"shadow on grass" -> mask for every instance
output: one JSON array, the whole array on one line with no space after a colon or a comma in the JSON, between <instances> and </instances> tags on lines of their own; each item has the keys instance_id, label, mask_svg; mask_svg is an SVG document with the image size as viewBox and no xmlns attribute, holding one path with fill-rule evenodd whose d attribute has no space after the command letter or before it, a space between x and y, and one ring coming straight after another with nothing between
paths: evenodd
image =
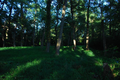
<instances>
[{"instance_id":1,"label":"shadow on grass","mask_svg":"<svg viewBox=\"0 0 120 80\"><path fill-rule=\"evenodd\" d=\"M40 47L27 47L29 48L25 47L18 47L12 48L14 47L10 47L7 49L8 48L0 50L0 75L4 74L8 72L10 72L10 70L16 68L17 66L24 65L29 62L32 62L34 60L40 60L38 59L42 60L43 59L52 56L50 54L46 53L44 49L46 48L41 49Z\"/></svg>"},{"instance_id":2,"label":"shadow on grass","mask_svg":"<svg viewBox=\"0 0 120 80\"><path fill-rule=\"evenodd\" d=\"M3 70L0 74L1 78L7 80L15 80L13 79L20 80L43 80L47 79L52 80L101 80L102 78L102 64L103 62L101 58L97 57L96 56L92 51L85 51L83 47L84 46L81 46L77 47L76 51L73 50L72 47L63 46L62 48L61 46L60 54L59 56L55 56L55 51L52 46L50 52L51 53L46 53L45 50L45 48L42 49L38 47L34 47L14 49L10 50L11 49L4 51L0 51L0 59Z\"/></svg>"}]
</instances>

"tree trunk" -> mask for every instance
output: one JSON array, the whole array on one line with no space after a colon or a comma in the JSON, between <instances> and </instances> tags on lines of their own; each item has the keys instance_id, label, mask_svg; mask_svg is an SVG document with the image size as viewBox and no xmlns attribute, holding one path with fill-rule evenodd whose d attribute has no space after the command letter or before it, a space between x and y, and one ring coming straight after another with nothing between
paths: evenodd
<instances>
[{"instance_id":1,"label":"tree trunk","mask_svg":"<svg viewBox=\"0 0 120 80\"><path fill-rule=\"evenodd\" d=\"M6 39L8 39L8 33L9 29L7 27L5 35Z\"/></svg>"},{"instance_id":2,"label":"tree trunk","mask_svg":"<svg viewBox=\"0 0 120 80\"><path fill-rule=\"evenodd\" d=\"M92 34L91 38L93 41L94 37L94 28L92 24Z\"/></svg>"},{"instance_id":3,"label":"tree trunk","mask_svg":"<svg viewBox=\"0 0 120 80\"><path fill-rule=\"evenodd\" d=\"M110 20L109 31L110 36L111 34L111 18Z\"/></svg>"},{"instance_id":4,"label":"tree trunk","mask_svg":"<svg viewBox=\"0 0 120 80\"><path fill-rule=\"evenodd\" d=\"M4 22L3 30L2 33L2 37L3 47L5 47L5 37L6 27L5 29L6 22Z\"/></svg>"},{"instance_id":5,"label":"tree trunk","mask_svg":"<svg viewBox=\"0 0 120 80\"><path fill-rule=\"evenodd\" d=\"M89 10L90 4L90 0L89 1L87 12L87 25L86 38L86 50L89 50Z\"/></svg>"},{"instance_id":6,"label":"tree trunk","mask_svg":"<svg viewBox=\"0 0 120 80\"><path fill-rule=\"evenodd\" d=\"M57 42L57 32L58 20L59 9L59 5L57 5L57 11L56 15L57 23L55 27L55 35L56 33L55 41L55 45ZM55 46L56 48L56 45Z\"/></svg>"},{"instance_id":7,"label":"tree trunk","mask_svg":"<svg viewBox=\"0 0 120 80\"><path fill-rule=\"evenodd\" d=\"M21 1L21 25L22 23L21 28L22 28L21 33L21 46L23 46L24 33L24 31L23 26L24 28L23 21L23 3Z\"/></svg>"},{"instance_id":8,"label":"tree trunk","mask_svg":"<svg viewBox=\"0 0 120 80\"><path fill-rule=\"evenodd\" d=\"M33 46L34 46L35 34L35 26L34 24L33 36Z\"/></svg>"},{"instance_id":9,"label":"tree trunk","mask_svg":"<svg viewBox=\"0 0 120 80\"><path fill-rule=\"evenodd\" d=\"M70 46L70 42L71 36L71 32L69 32L68 41L67 47L68 46Z\"/></svg>"},{"instance_id":10,"label":"tree trunk","mask_svg":"<svg viewBox=\"0 0 120 80\"><path fill-rule=\"evenodd\" d=\"M28 46L27 42L28 40L28 34L26 30L25 39L25 46Z\"/></svg>"},{"instance_id":11,"label":"tree trunk","mask_svg":"<svg viewBox=\"0 0 120 80\"><path fill-rule=\"evenodd\" d=\"M59 53L61 42L63 29L65 16L66 4L67 6L67 0L64 0L64 3L62 12L62 16L60 28L59 38L58 38L56 46L56 55L59 55Z\"/></svg>"},{"instance_id":12,"label":"tree trunk","mask_svg":"<svg viewBox=\"0 0 120 80\"><path fill-rule=\"evenodd\" d=\"M9 24L8 25L10 31L11 29L10 24L11 20L11 16L12 10L12 5L10 8L9 20Z\"/></svg>"},{"instance_id":13,"label":"tree trunk","mask_svg":"<svg viewBox=\"0 0 120 80\"><path fill-rule=\"evenodd\" d=\"M3 37L5 37L4 33L4 29L2 35L2 37L3 47L5 47L5 38Z\"/></svg>"},{"instance_id":14,"label":"tree trunk","mask_svg":"<svg viewBox=\"0 0 120 80\"><path fill-rule=\"evenodd\" d=\"M11 4L10 11L9 17L8 30L8 35L7 35L9 39L11 37L9 35L13 34L11 32L11 18L12 10L12 6Z\"/></svg>"},{"instance_id":15,"label":"tree trunk","mask_svg":"<svg viewBox=\"0 0 120 80\"><path fill-rule=\"evenodd\" d=\"M110 22L109 27L109 33L111 36L111 17L110 18ZM110 3L110 10L111 10L111 1ZM110 14L110 15L111 16L111 11Z\"/></svg>"},{"instance_id":16,"label":"tree trunk","mask_svg":"<svg viewBox=\"0 0 120 80\"><path fill-rule=\"evenodd\" d=\"M38 24L37 22L36 31L37 35L36 35L37 37L36 41L37 39L36 43L37 41L37 46L39 46L39 42L38 35L39 31L38 33ZM42 37L41 38L42 40Z\"/></svg>"},{"instance_id":17,"label":"tree trunk","mask_svg":"<svg viewBox=\"0 0 120 80\"><path fill-rule=\"evenodd\" d=\"M24 31L22 27L21 34L21 46L23 46L24 38Z\"/></svg>"},{"instance_id":18,"label":"tree trunk","mask_svg":"<svg viewBox=\"0 0 120 80\"><path fill-rule=\"evenodd\" d=\"M49 52L50 44L50 28L51 16L50 12L51 4L51 0L47 0L47 19L46 23L47 27L46 25L47 29L46 27L47 31L46 33L47 37L47 44L46 51Z\"/></svg>"},{"instance_id":19,"label":"tree trunk","mask_svg":"<svg viewBox=\"0 0 120 80\"><path fill-rule=\"evenodd\" d=\"M75 32L75 24L74 19L73 6L73 2L74 1L70 0L71 6L71 11L72 17L72 21L73 33L73 45L74 45L73 49L75 50L76 49L76 45Z\"/></svg>"},{"instance_id":20,"label":"tree trunk","mask_svg":"<svg viewBox=\"0 0 120 80\"><path fill-rule=\"evenodd\" d=\"M15 38L16 34L15 36L16 32L15 34L16 30L15 32L17 26L18 25L16 25L13 30L13 47L17 46L16 45L15 42Z\"/></svg>"},{"instance_id":21,"label":"tree trunk","mask_svg":"<svg viewBox=\"0 0 120 80\"><path fill-rule=\"evenodd\" d=\"M35 44L34 45L35 40L35 28L36 16L37 11L35 10L35 13L34 24L33 36L33 47ZM36 9L36 0L35 1L35 7Z\"/></svg>"},{"instance_id":22,"label":"tree trunk","mask_svg":"<svg viewBox=\"0 0 120 80\"><path fill-rule=\"evenodd\" d=\"M41 42L41 48L43 48L44 42L45 33L45 29L44 27L43 34Z\"/></svg>"},{"instance_id":23,"label":"tree trunk","mask_svg":"<svg viewBox=\"0 0 120 80\"><path fill-rule=\"evenodd\" d=\"M15 47L16 46L15 41L15 33L13 33L13 47Z\"/></svg>"},{"instance_id":24,"label":"tree trunk","mask_svg":"<svg viewBox=\"0 0 120 80\"><path fill-rule=\"evenodd\" d=\"M102 31L103 35L102 33L103 39L103 44L104 52L104 56L106 56L106 49L107 49L106 45L106 41L104 28L104 23L102 19L101 23L102 27Z\"/></svg>"},{"instance_id":25,"label":"tree trunk","mask_svg":"<svg viewBox=\"0 0 120 80\"><path fill-rule=\"evenodd\" d=\"M76 48L76 44L75 33L75 26L73 29L73 45L74 45L73 49L75 50Z\"/></svg>"},{"instance_id":26,"label":"tree trunk","mask_svg":"<svg viewBox=\"0 0 120 80\"><path fill-rule=\"evenodd\" d=\"M101 21L102 33L103 43L104 55L105 57L106 55L106 48L107 50L106 43L105 35L104 26L104 22L103 17L103 13L102 9L103 5L102 4L101 11Z\"/></svg>"}]
</instances>

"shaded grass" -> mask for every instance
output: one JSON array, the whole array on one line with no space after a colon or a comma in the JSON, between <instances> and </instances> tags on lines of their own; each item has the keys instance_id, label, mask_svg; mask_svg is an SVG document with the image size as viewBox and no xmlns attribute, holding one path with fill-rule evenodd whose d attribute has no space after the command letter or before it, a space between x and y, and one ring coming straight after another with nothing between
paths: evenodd
<instances>
[{"instance_id":1,"label":"shaded grass","mask_svg":"<svg viewBox=\"0 0 120 80\"><path fill-rule=\"evenodd\" d=\"M12 47L0 48L0 80L40 80L80 80L102 80L103 62L105 62L109 63L110 66L114 73L116 78L115 79L117 80L120 70L119 71L120 65L120 63L116 63L116 59L113 59L104 57L97 55L101 53L100 51L92 50L86 51L84 50L84 46L77 46L77 47L76 51L73 50L71 46L62 46L60 50L60 54L59 56L55 56L55 51L54 47L51 47L50 49L50 53L46 53L45 51L45 47L41 49L40 47Z\"/></svg>"}]
</instances>

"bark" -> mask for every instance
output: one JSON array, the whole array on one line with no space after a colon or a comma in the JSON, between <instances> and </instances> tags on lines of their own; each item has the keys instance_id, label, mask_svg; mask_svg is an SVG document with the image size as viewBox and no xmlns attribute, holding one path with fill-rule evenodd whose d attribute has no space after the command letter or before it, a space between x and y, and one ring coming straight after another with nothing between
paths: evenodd
<instances>
[{"instance_id":1,"label":"bark","mask_svg":"<svg viewBox=\"0 0 120 80\"><path fill-rule=\"evenodd\" d=\"M8 39L8 33L9 29L7 27L5 35L6 39Z\"/></svg>"},{"instance_id":2,"label":"bark","mask_svg":"<svg viewBox=\"0 0 120 80\"><path fill-rule=\"evenodd\" d=\"M72 21L73 33L73 45L74 45L73 49L75 50L76 48L76 44L75 33L75 29L74 16L73 9L74 9L73 5L73 1L71 0L70 0L71 4L71 9L72 19L73 23Z\"/></svg>"},{"instance_id":3,"label":"bark","mask_svg":"<svg viewBox=\"0 0 120 80\"><path fill-rule=\"evenodd\" d=\"M15 41L15 33L13 33L13 47L15 47L16 46Z\"/></svg>"},{"instance_id":4,"label":"bark","mask_svg":"<svg viewBox=\"0 0 120 80\"><path fill-rule=\"evenodd\" d=\"M65 1L63 7L62 13L62 17L60 26L60 30L59 37L57 41L56 48L56 55L59 55L60 46L61 46L62 35L64 23L65 16L65 12L67 3L67 0L63 0Z\"/></svg>"},{"instance_id":5,"label":"bark","mask_svg":"<svg viewBox=\"0 0 120 80\"><path fill-rule=\"evenodd\" d=\"M10 37L9 35L13 34L11 32L11 20L12 8L12 4L10 8L9 20L8 25L8 29L7 38L11 38Z\"/></svg>"},{"instance_id":6,"label":"bark","mask_svg":"<svg viewBox=\"0 0 120 80\"><path fill-rule=\"evenodd\" d=\"M103 44L104 52L104 56L106 56L106 49L107 49L106 45L106 41L104 28L104 23L102 19L101 23L102 27L102 31L103 35L102 33L103 39Z\"/></svg>"},{"instance_id":7,"label":"bark","mask_svg":"<svg viewBox=\"0 0 120 80\"><path fill-rule=\"evenodd\" d=\"M55 32L56 36L55 39L55 43L57 43L57 32L58 20L59 9L59 5L57 5L57 14L56 15L57 23L55 27ZM55 46L56 48L56 45Z\"/></svg>"},{"instance_id":8,"label":"bark","mask_svg":"<svg viewBox=\"0 0 120 80\"><path fill-rule=\"evenodd\" d=\"M27 41L28 43L28 32L26 30L25 39L25 46L28 46Z\"/></svg>"},{"instance_id":9,"label":"bark","mask_svg":"<svg viewBox=\"0 0 120 80\"><path fill-rule=\"evenodd\" d=\"M74 45L73 49L75 50L76 48L76 43L75 32L75 26L73 29L73 45Z\"/></svg>"},{"instance_id":10,"label":"bark","mask_svg":"<svg viewBox=\"0 0 120 80\"><path fill-rule=\"evenodd\" d=\"M39 33L38 30L38 22L37 24L36 30L37 36L36 34L37 38L37 42L36 40L37 43L37 46L39 46L38 34ZM41 38L42 40L42 37Z\"/></svg>"},{"instance_id":11,"label":"bark","mask_svg":"<svg viewBox=\"0 0 120 80\"><path fill-rule=\"evenodd\" d=\"M68 42L67 46L70 46L70 42L71 36L71 32L69 32Z\"/></svg>"},{"instance_id":12,"label":"bark","mask_svg":"<svg viewBox=\"0 0 120 80\"><path fill-rule=\"evenodd\" d=\"M23 3L21 1L21 25L22 23L21 28L22 28L21 33L21 46L23 46L24 35L24 31L23 26L24 28L23 24L22 20L23 22Z\"/></svg>"},{"instance_id":13,"label":"bark","mask_svg":"<svg viewBox=\"0 0 120 80\"><path fill-rule=\"evenodd\" d=\"M3 47L5 47L5 38L3 37L5 37L4 33L4 29L2 35L2 37Z\"/></svg>"},{"instance_id":14,"label":"bark","mask_svg":"<svg viewBox=\"0 0 120 80\"><path fill-rule=\"evenodd\" d=\"M21 34L21 46L23 46L24 38L24 31L22 27Z\"/></svg>"},{"instance_id":15,"label":"bark","mask_svg":"<svg viewBox=\"0 0 120 80\"><path fill-rule=\"evenodd\" d=\"M86 29L85 27L84 34L84 45L86 45ZM86 25L85 26L86 28Z\"/></svg>"},{"instance_id":16,"label":"bark","mask_svg":"<svg viewBox=\"0 0 120 80\"><path fill-rule=\"evenodd\" d=\"M47 0L47 19L46 23L47 27L46 30L47 28L46 36L47 34L47 44L46 51L49 52L50 44L50 28L51 16L50 12L51 4L51 0Z\"/></svg>"},{"instance_id":17,"label":"bark","mask_svg":"<svg viewBox=\"0 0 120 80\"><path fill-rule=\"evenodd\" d=\"M35 26L34 24L33 35L33 46L34 46L35 34Z\"/></svg>"},{"instance_id":18,"label":"bark","mask_svg":"<svg viewBox=\"0 0 120 80\"><path fill-rule=\"evenodd\" d=\"M44 42L45 33L45 29L44 27L43 34L41 42L41 48L43 48Z\"/></svg>"},{"instance_id":19,"label":"bark","mask_svg":"<svg viewBox=\"0 0 120 80\"><path fill-rule=\"evenodd\" d=\"M111 17L110 18L110 22L109 27L109 33L111 36ZM111 1L110 3L110 10L111 10ZM112 11L110 11L110 17L111 16L111 12Z\"/></svg>"},{"instance_id":20,"label":"bark","mask_svg":"<svg viewBox=\"0 0 120 80\"><path fill-rule=\"evenodd\" d=\"M94 39L94 28L92 24L92 34L91 39Z\"/></svg>"},{"instance_id":21,"label":"bark","mask_svg":"<svg viewBox=\"0 0 120 80\"><path fill-rule=\"evenodd\" d=\"M5 47L5 37L6 27L5 29L6 22L4 22L3 30L2 33L2 37L3 47Z\"/></svg>"},{"instance_id":22,"label":"bark","mask_svg":"<svg viewBox=\"0 0 120 80\"><path fill-rule=\"evenodd\" d=\"M110 36L111 34L111 18L110 20L109 31Z\"/></svg>"},{"instance_id":23,"label":"bark","mask_svg":"<svg viewBox=\"0 0 120 80\"><path fill-rule=\"evenodd\" d=\"M35 35L35 24L36 18L35 20L37 11L35 10L35 13L34 24L33 36L33 45L34 47ZM35 2L35 7L36 9L36 0Z\"/></svg>"},{"instance_id":24,"label":"bark","mask_svg":"<svg viewBox=\"0 0 120 80\"><path fill-rule=\"evenodd\" d=\"M89 1L87 12L87 25L86 38L86 50L89 50L89 10L90 4L90 0Z\"/></svg>"},{"instance_id":25,"label":"bark","mask_svg":"<svg viewBox=\"0 0 120 80\"><path fill-rule=\"evenodd\" d=\"M104 49L104 56L106 56L106 49L108 48L106 47L106 38L105 38L105 31L104 31L104 20L103 20L103 11L102 11L102 7L101 7L101 27L102 27L103 49ZM103 5L102 5L103 6Z\"/></svg>"},{"instance_id":26,"label":"bark","mask_svg":"<svg viewBox=\"0 0 120 80\"><path fill-rule=\"evenodd\" d=\"M11 21L11 17L12 9L12 5L10 8L9 20L9 24L8 25L10 31L11 29L10 25Z\"/></svg>"},{"instance_id":27,"label":"bark","mask_svg":"<svg viewBox=\"0 0 120 80\"><path fill-rule=\"evenodd\" d=\"M15 38L16 34L15 36L16 32L15 34L16 30L15 32L17 26L16 25L13 31L13 47L17 46L16 45L15 42Z\"/></svg>"}]
</instances>

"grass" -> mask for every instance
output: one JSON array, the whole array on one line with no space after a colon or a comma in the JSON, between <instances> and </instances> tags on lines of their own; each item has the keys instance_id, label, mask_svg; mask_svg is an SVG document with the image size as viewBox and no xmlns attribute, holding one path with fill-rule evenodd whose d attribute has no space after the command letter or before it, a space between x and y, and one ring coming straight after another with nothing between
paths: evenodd
<instances>
[{"instance_id":1,"label":"grass","mask_svg":"<svg viewBox=\"0 0 120 80\"><path fill-rule=\"evenodd\" d=\"M90 50L88 51L84 50L84 46L77 46L77 50L75 51L73 50L71 46L70 47L66 46L61 47L59 56L55 56L55 50L53 46L51 46L50 51L50 53L46 53L45 51L45 47L41 49L40 47L8 47L0 48L0 80L102 80L103 76L102 78L103 67L102 67L104 62L107 62L112 70L115 77L115 80L118 80L118 78L120 74L120 60L119 58L115 59L99 56L100 53L101 55L101 51L95 50Z\"/></svg>"}]
</instances>

